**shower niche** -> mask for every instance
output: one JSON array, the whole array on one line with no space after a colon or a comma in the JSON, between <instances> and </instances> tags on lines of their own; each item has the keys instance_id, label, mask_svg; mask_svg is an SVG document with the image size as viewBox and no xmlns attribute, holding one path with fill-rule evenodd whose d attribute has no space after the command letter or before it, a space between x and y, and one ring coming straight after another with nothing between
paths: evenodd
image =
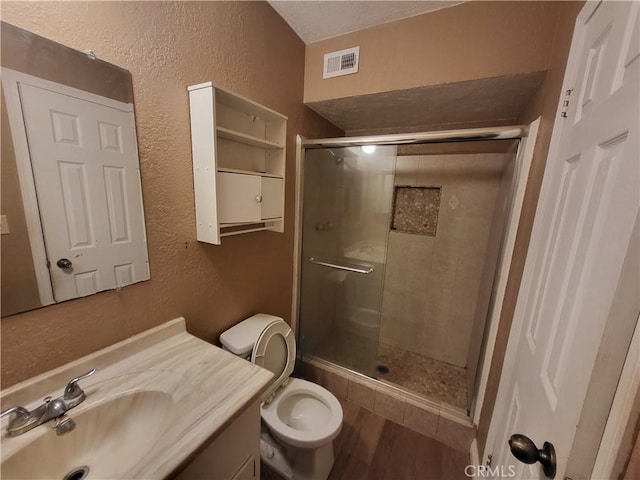
<instances>
[{"instance_id":1,"label":"shower niche","mask_svg":"<svg viewBox=\"0 0 640 480\"><path fill-rule=\"evenodd\" d=\"M399 232L432 236L436 235L438 217L440 205L441 187L427 186L394 186L393 207L391 221L391 230Z\"/></svg>"}]
</instances>

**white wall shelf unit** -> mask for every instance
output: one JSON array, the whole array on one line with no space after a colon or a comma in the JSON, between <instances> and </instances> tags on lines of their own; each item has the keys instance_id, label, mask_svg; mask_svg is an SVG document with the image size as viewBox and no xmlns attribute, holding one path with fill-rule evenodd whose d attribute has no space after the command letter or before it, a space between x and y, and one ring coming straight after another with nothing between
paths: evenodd
<instances>
[{"instance_id":1,"label":"white wall shelf unit","mask_svg":"<svg viewBox=\"0 0 640 480\"><path fill-rule=\"evenodd\" d=\"M284 197L287 117L248 99L216 87L210 82L188 87L190 106L193 166L196 212L197 240L208 243L221 244L221 237L263 230L284 232Z\"/></svg>"}]
</instances>

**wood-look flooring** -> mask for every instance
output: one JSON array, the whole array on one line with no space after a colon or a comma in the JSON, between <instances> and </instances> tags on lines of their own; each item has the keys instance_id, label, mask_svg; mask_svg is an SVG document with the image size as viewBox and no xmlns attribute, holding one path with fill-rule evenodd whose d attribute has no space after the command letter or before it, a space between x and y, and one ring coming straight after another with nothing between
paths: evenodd
<instances>
[{"instance_id":1,"label":"wood-look flooring","mask_svg":"<svg viewBox=\"0 0 640 480\"><path fill-rule=\"evenodd\" d=\"M340 398L344 415L344 421L342 431L334 441L335 463L328 480L467 480L464 469L470 462L469 454L457 451L437 441L390 421L379 415ZM261 472L261 480L280 480L278 476L262 463Z\"/></svg>"}]
</instances>

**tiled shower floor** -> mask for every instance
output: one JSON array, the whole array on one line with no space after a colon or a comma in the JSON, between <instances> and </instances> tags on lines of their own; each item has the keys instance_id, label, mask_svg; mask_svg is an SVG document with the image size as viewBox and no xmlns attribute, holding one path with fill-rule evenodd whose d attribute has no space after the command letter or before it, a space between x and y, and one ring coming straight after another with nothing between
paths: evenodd
<instances>
[{"instance_id":1,"label":"tiled shower floor","mask_svg":"<svg viewBox=\"0 0 640 480\"><path fill-rule=\"evenodd\" d=\"M408 390L434 400L467 410L466 372L464 368L456 366L382 343L380 343L378 349L378 364L386 366L389 370L387 374L377 373L378 379L401 386Z\"/></svg>"},{"instance_id":2,"label":"tiled shower floor","mask_svg":"<svg viewBox=\"0 0 640 480\"><path fill-rule=\"evenodd\" d=\"M382 381L399 386L407 390L435 401L466 410L467 404L466 370L462 368L418 354L363 338L350 332L340 331L338 335L330 335L331 341L325 342L321 350L311 353L328 361L377 378ZM389 369L388 373L381 373L375 370L377 365L384 365ZM375 364L371 363L375 357Z\"/></svg>"}]
</instances>

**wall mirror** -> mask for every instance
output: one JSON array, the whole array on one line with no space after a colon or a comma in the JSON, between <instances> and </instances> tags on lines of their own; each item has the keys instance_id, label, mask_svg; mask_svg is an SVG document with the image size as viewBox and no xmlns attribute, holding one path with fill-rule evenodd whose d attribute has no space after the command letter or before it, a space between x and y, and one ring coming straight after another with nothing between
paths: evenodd
<instances>
[{"instance_id":1,"label":"wall mirror","mask_svg":"<svg viewBox=\"0 0 640 480\"><path fill-rule=\"evenodd\" d=\"M131 72L95 58L94 54L77 51L4 22L0 22L2 83L1 160L1 315L5 316L111 289L117 289L150 278L144 220L135 124Z\"/></svg>"}]
</instances>

